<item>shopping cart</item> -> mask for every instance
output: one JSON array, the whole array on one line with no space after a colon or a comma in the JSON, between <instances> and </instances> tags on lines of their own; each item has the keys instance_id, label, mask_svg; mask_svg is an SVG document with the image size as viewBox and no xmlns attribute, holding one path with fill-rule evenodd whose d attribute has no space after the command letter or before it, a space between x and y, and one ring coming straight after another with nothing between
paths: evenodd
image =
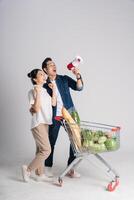
<instances>
[{"instance_id":1,"label":"shopping cart","mask_svg":"<svg viewBox=\"0 0 134 200\"><path fill-rule=\"evenodd\" d=\"M73 123L73 124L68 123L63 117L56 117L55 119L61 122L61 124L64 128L65 130L68 134L74 153L75 157L76 157L70 165L59 175L58 180L58 184L56 185L62 186L63 182L63 177L72 169L74 170L80 163L80 162L88 156L92 154L101 162L106 166L108 170L107 171L111 178L111 180L108 184L106 188L109 191L114 191L119 184L119 176L117 173L99 154L103 152L108 152L117 150L120 146L120 127L118 126L114 126L100 123L84 121L81 121L80 124Z\"/></svg>"}]
</instances>

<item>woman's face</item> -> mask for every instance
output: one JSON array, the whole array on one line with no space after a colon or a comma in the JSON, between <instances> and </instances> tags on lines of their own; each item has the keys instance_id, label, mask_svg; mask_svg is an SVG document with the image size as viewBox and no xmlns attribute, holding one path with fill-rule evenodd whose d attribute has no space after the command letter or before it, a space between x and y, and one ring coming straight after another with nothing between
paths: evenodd
<instances>
[{"instance_id":1,"label":"woman's face","mask_svg":"<svg viewBox=\"0 0 134 200\"><path fill-rule=\"evenodd\" d=\"M46 82L47 76L48 75L44 75L46 74L41 70L39 71L38 72L35 79L34 79L37 84L44 84Z\"/></svg>"}]
</instances>

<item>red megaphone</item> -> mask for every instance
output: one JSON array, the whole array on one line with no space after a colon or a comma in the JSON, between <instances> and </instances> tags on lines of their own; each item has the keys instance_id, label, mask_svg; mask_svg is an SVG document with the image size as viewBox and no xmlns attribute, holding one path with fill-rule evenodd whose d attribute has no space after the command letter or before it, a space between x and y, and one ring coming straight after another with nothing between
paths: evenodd
<instances>
[{"instance_id":1,"label":"red megaphone","mask_svg":"<svg viewBox=\"0 0 134 200\"><path fill-rule=\"evenodd\" d=\"M67 67L69 70L73 70L76 66L77 68L82 61L83 63L83 60L80 56L76 56L76 57L72 62L67 65Z\"/></svg>"}]
</instances>

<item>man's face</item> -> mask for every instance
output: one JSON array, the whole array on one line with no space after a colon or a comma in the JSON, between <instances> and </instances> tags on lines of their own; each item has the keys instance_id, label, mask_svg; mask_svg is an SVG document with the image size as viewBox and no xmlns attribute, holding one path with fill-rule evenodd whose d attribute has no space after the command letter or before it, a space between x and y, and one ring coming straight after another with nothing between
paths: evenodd
<instances>
[{"instance_id":1,"label":"man's face","mask_svg":"<svg viewBox=\"0 0 134 200\"><path fill-rule=\"evenodd\" d=\"M52 61L48 61L47 64L47 71L46 69L48 76L55 76L57 72L56 66L54 62Z\"/></svg>"}]
</instances>

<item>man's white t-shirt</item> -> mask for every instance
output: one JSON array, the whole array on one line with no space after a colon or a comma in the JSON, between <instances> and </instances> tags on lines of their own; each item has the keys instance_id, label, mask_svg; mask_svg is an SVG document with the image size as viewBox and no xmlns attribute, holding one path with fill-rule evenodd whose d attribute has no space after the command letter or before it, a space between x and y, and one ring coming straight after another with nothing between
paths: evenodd
<instances>
[{"instance_id":1,"label":"man's white t-shirt","mask_svg":"<svg viewBox=\"0 0 134 200\"><path fill-rule=\"evenodd\" d=\"M47 93L46 88L45 90L42 86L40 95L41 106L39 111L38 112L33 114L32 116L31 125L31 129L38 126L41 123L48 124L48 125L52 124L52 109L51 98L49 94ZM35 98L35 94L33 90L34 89L31 89L28 94L29 101L30 105L34 104Z\"/></svg>"},{"instance_id":2,"label":"man's white t-shirt","mask_svg":"<svg viewBox=\"0 0 134 200\"><path fill-rule=\"evenodd\" d=\"M51 81L51 82L55 84L56 88L56 92L57 102L57 107L56 116L62 116L62 112L60 111L62 111L63 103L61 96L57 87L56 81L55 80Z\"/></svg>"}]
</instances>

